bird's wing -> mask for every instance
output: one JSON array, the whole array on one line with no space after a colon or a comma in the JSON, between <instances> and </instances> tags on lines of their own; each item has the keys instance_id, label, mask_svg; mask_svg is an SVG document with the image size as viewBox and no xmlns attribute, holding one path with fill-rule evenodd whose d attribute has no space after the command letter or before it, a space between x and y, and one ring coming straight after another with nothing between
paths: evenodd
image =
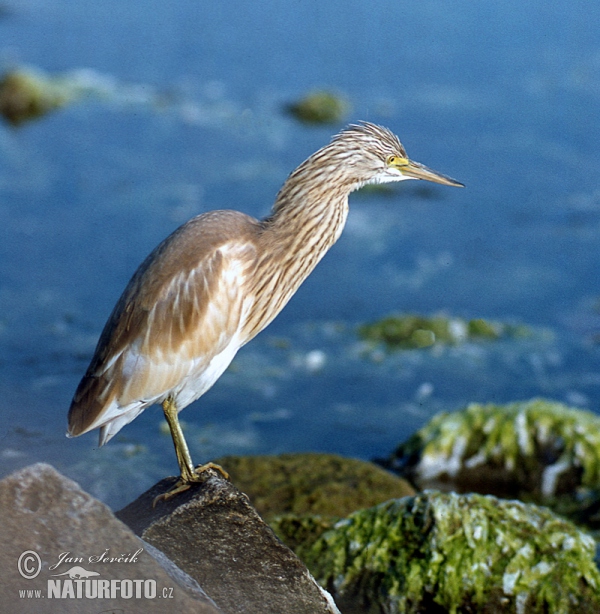
<instances>
[{"instance_id":1,"label":"bird's wing","mask_svg":"<svg viewBox=\"0 0 600 614\"><path fill-rule=\"evenodd\" d=\"M69 413L69 434L75 436L103 425L130 412L132 419L147 406L175 392L189 376L201 374L211 361L232 342L248 304L244 299L244 285L256 265L256 249L252 233L254 220L233 212L220 212L232 214L229 227L220 220L202 216L183 226L157 248L138 269L116 306L104 329L89 368L76 391Z\"/></svg>"}]
</instances>

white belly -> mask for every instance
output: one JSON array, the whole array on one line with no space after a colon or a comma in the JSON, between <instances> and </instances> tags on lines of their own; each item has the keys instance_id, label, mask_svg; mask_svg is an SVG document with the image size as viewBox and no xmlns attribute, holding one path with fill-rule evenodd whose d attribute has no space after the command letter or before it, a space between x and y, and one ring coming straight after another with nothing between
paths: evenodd
<instances>
[{"instance_id":1,"label":"white belly","mask_svg":"<svg viewBox=\"0 0 600 614\"><path fill-rule=\"evenodd\" d=\"M188 376L184 378L179 386L166 394L156 402L161 402L167 397L172 395L179 411L200 397L211 388L227 368L235 356L241 344L236 334L226 348L214 357L207 366L197 372L192 371Z\"/></svg>"},{"instance_id":2,"label":"white belly","mask_svg":"<svg viewBox=\"0 0 600 614\"><path fill-rule=\"evenodd\" d=\"M172 396L179 412L210 389L230 364L241 345L237 333L225 348L206 365L198 361L199 367L191 368L188 374L184 376L177 386L153 398L128 404L123 406L116 400L107 408L102 425L100 429L99 445L102 446L124 427L132 421L147 407L156 403L162 403L167 397Z\"/></svg>"}]
</instances>

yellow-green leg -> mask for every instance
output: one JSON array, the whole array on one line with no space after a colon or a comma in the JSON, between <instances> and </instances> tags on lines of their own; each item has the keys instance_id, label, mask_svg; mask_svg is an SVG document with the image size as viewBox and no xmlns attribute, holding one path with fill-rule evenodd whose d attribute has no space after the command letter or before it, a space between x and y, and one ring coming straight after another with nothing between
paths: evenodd
<instances>
[{"instance_id":1,"label":"yellow-green leg","mask_svg":"<svg viewBox=\"0 0 600 614\"><path fill-rule=\"evenodd\" d=\"M188 446L178 419L178 412L175 403L171 397L164 400L162 405L164 414L169 427L174 445L178 463L180 470L180 478L169 491L156 497L154 501L154 506L160 500L167 500L180 493L190 488L191 484L197 482L201 481L201 474L209 469L216 469L225 479L229 478L228 474L219 465L212 463L208 463L194 468Z\"/></svg>"},{"instance_id":2,"label":"yellow-green leg","mask_svg":"<svg viewBox=\"0 0 600 614\"><path fill-rule=\"evenodd\" d=\"M185 483L189 483L197 480L194 474L194 468L188 446L178 419L178 415L177 408L172 398L168 397L164 401L162 405L165 417L168 424L174 445L181 476L179 480Z\"/></svg>"}]
</instances>

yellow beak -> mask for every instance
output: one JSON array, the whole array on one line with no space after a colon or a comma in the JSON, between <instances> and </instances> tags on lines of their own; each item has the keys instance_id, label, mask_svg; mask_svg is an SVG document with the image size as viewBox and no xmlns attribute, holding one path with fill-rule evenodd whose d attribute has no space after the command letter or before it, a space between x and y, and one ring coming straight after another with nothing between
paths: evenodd
<instances>
[{"instance_id":1,"label":"yellow beak","mask_svg":"<svg viewBox=\"0 0 600 614\"><path fill-rule=\"evenodd\" d=\"M445 185L457 187L465 187L463 184L438 172L432 170L423 165L404 158L399 158L397 162L392 165L404 175L411 178L424 180Z\"/></svg>"}]
</instances>

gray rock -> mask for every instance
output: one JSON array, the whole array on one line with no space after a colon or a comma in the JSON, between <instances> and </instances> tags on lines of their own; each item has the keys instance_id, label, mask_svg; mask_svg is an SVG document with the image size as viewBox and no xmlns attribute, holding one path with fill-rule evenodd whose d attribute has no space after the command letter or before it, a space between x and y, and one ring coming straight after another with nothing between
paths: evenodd
<instances>
[{"instance_id":1,"label":"gray rock","mask_svg":"<svg viewBox=\"0 0 600 614\"><path fill-rule=\"evenodd\" d=\"M175 479L164 479L116 515L136 532L135 533L167 555L173 562L196 580L225 614L330 614L339 613L329 594L322 590L295 554L280 542L250 504L248 498L214 471L206 471L207 479L168 501L160 501L153 507L154 497L167 491Z\"/></svg>"},{"instance_id":2,"label":"gray rock","mask_svg":"<svg viewBox=\"0 0 600 614\"><path fill-rule=\"evenodd\" d=\"M124 612L128 614L154 612L177 612L201 614L220 614L218 608L204 595L195 581L170 564L168 573L148 551L147 545L118 520L106 506L86 493L74 482L61 475L49 465L40 463L23 469L8 476L0 482L0 602L2 610L26 614ZM95 590L102 592L105 586L116 593L105 598L91 597ZM29 580L22 573L32 575L39 569L39 573ZM110 561L111 557L121 561Z\"/></svg>"}]
</instances>

